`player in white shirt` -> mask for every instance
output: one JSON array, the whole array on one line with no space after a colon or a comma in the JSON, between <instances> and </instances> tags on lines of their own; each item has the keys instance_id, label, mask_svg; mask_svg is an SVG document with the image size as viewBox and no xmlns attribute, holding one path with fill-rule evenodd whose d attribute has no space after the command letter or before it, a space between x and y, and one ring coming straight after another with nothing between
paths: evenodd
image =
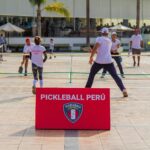
<instances>
[{"instance_id":1,"label":"player in white shirt","mask_svg":"<svg viewBox=\"0 0 150 150\"><path fill-rule=\"evenodd\" d=\"M111 38L112 42L111 51L112 57L115 61L117 64L122 78L124 78L124 74L122 64L121 65L122 59L120 55L119 56L120 53L118 49L119 49L120 45L120 41L117 37L117 33L115 32L113 32ZM106 70L103 70L101 78L105 78L104 77L106 73Z\"/></svg>"},{"instance_id":2,"label":"player in white shirt","mask_svg":"<svg viewBox=\"0 0 150 150\"><path fill-rule=\"evenodd\" d=\"M30 51L32 47L33 46L36 44L32 43L31 44L30 38L26 38L25 43L23 50L23 59L21 63L21 66L19 67L19 71L17 72L22 73L23 69L23 64L25 69L24 76L27 76L28 60L29 60Z\"/></svg>"},{"instance_id":3,"label":"player in white shirt","mask_svg":"<svg viewBox=\"0 0 150 150\"><path fill-rule=\"evenodd\" d=\"M49 59L51 59L54 51L54 45L55 47L54 42L54 41L51 37L49 45L50 56ZM54 54L54 59L56 57Z\"/></svg>"},{"instance_id":4,"label":"player in white shirt","mask_svg":"<svg viewBox=\"0 0 150 150\"><path fill-rule=\"evenodd\" d=\"M36 45L32 47L30 54L32 64L32 68L33 76L34 77L32 90L33 94L36 94L36 83L38 82L38 78L40 82L40 86L42 89L43 85L43 63L47 60L47 56L45 47L41 45L40 46L41 40L42 39L38 36L36 36L34 40L35 44ZM44 55L44 60L43 58Z\"/></svg>"},{"instance_id":5,"label":"player in white shirt","mask_svg":"<svg viewBox=\"0 0 150 150\"><path fill-rule=\"evenodd\" d=\"M136 64L135 55L139 55L137 57L138 61L137 66L140 66L140 60L141 48L145 47L144 46L143 40L141 34L140 35L140 30L139 29L135 29L134 34L135 35L132 35L130 42L130 47L129 51L132 51L133 57L133 66L137 65Z\"/></svg>"},{"instance_id":6,"label":"player in white shirt","mask_svg":"<svg viewBox=\"0 0 150 150\"><path fill-rule=\"evenodd\" d=\"M125 87L122 82L121 78L118 76L112 60L111 51L112 43L110 39L108 37L109 32L108 28L104 28L101 30L102 36L103 37L99 37L96 39L96 43L93 48L91 54L89 61L90 64L94 64L92 65L88 79L88 80L85 87L87 88L91 88L93 83L94 78L96 74L100 70L103 68L104 69L108 71L115 81L118 86L122 92L124 97L127 97L128 95ZM93 63L93 58L95 53L97 53L97 56L95 62Z\"/></svg>"}]
</instances>

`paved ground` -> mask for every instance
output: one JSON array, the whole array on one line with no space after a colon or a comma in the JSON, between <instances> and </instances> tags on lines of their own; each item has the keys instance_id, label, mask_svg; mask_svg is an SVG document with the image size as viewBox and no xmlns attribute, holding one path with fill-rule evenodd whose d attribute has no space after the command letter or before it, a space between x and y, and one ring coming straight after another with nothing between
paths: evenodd
<instances>
[{"instance_id":1,"label":"paved ground","mask_svg":"<svg viewBox=\"0 0 150 150\"><path fill-rule=\"evenodd\" d=\"M148 56L143 56L141 66L133 68L132 65L132 61L131 57L123 57L124 61L123 63L126 75L126 77L123 81L128 89L129 94L129 98L122 98L122 95L112 79L108 76L104 79L99 79L100 75L96 76L93 87L111 87L111 121L112 127L110 131L94 131L90 130L86 131L74 131L54 130L38 131L34 129L35 97L31 94L32 76L24 77L17 74L11 74L17 72L19 64L22 56L13 54L8 54L3 58L6 60L0 63L0 136L0 150L150 150L150 103L149 99L150 93L150 60ZM88 59L88 54L81 54L77 56L73 55L71 68L71 57L67 54L62 54L53 59L47 61L45 65L45 85L47 87L84 87L90 67L87 63ZM72 70L74 72L83 72L86 74L72 74L72 80L70 80L70 74L65 72L69 72ZM49 72L62 72L64 73L47 73ZM12 73L10 74L2 74L4 73ZM29 73L31 69L29 66ZM72 83L68 82L72 81Z\"/></svg>"}]
</instances>

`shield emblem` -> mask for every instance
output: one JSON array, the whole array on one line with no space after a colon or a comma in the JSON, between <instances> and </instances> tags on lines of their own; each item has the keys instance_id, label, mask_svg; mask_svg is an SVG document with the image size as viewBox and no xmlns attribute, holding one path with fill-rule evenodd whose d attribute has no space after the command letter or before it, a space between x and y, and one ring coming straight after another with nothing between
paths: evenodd
<instances>
[{"instance_id":1,"label":"shield emblem","mask_svg":"<svg viewBox=\"0 0 150 150\"><path fill-rule=\"evenodd\" d=\"M64 114L68 120L72 123L76 123L80 118L82 114L83 110L83 105L78 103L72 102L70 102L65 104L64 103L63 108Z\"/></svg>"}]
</instances>

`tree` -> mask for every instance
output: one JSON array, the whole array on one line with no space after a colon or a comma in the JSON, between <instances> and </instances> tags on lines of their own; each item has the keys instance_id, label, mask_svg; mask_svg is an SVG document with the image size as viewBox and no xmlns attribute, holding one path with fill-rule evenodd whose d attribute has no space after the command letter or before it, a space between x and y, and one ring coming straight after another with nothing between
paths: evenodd
<instances>
[{"instance_id":1,"label":"tree","mask_svg":"<svg viewBox=\"0 0 150 150\"><path fill-rule=\"evenodd\" d=\"M29 1L33 6L37 6L37 35L41 36L41 15L42 11L47 10L45 11L52 12L53 12L64 16L68 18L70 17L70 14L67 8L65 8L64 4L60 2L57 2L57 1L50 4L49 4L43 8L40 7L45 4L47 0L29 0Z\"/></svg>"},{"instance_id":2,"label":"tree","mask_svg":"<svg viewBox=\"0 0 150 150\"><path fill-rule=\"evenodd\" d=\"M90 32L90 0L86 0L86 31L87 29L86 33L87 31L86 39L86 43L89 48L90 44L90 34L89 36Z\"/></svg>"},{"instance_id":3,"label":"tree","mask_svg":"<svg viewBox=\"0 0 150 150\"><path fill-rule=\"evenodd\" d=\"M140 0L137 0L137 4L136 15L136 27L139 28L140 28Z\"/></svg>"}]
</instances>

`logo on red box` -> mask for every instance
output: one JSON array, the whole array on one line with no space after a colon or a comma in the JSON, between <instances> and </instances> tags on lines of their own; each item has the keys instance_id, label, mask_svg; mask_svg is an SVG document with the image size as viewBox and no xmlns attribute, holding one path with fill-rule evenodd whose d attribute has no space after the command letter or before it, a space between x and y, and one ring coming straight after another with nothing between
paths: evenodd
<instances>
[{"instance_id":1,"label":"logo on red box","mask_svg":"<svg viewBox=\"0 0 150 150\"><path fill-rule=\"evenodd\" d=\"M78 103L72 102L70 102L65 104L64 103L63 108L64 114L68 120L72 123L76 123L80 118L82 114L83 110L83 105Z\"/></svg>"}]
</instances>

